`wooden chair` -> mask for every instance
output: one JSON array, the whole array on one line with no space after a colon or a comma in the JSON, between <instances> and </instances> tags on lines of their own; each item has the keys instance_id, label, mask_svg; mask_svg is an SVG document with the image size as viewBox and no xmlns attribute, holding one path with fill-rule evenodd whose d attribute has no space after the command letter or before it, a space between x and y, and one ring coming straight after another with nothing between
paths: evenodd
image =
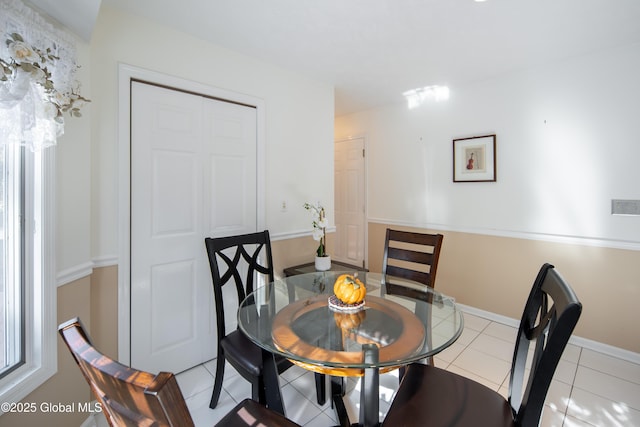
<instances>
[{"instance_id":1,"label":"wooden chair","mask_svg":"<svg viewBox=\"0 0 640 427\"><path fill-rule=\"evenodd\" d=\"M162 372L157 375L127 367L101 353L93 347L88 336L79 319L75 318L59 325L58 331L74 358L100 405L109 425L113 427L134 426L187 427L195 426L174 375L168 372ZM241 402L215 426L233 427L242 425L241 420L259 420L262 426L299 427L298 425L252 400L248 399ZM254 425L246 421L245 425Z\"/></svg>"},{"instance_id":2,"label":"wooden chair","mask_svg":"<svg viewBox=\"0 0 640 427\"><path fill-rule=\"evenodd\" d=\"M444 235L438 234L428 234L387 229L386 233L382 271L382 285L387 282L387 276L410 280L434 288L438 262Z\"/></svg>"},{"instance_id":3,"label":"wooden chair","mask_svg":"<svg viewBox=\"0 0 640 427\"><path fill-rule=\"evenodd\" d=\"M539 424L547 392L560 358L581 314L582 306L571 288L550 264L544 264L538 273L525 306L516 341L510 378L510 386L508 399L487 387L465 377L429 365L413 364L409 366L383 423L381 427L420 426L442 427L446 426L475 427L479 425L532 427ZM536 346L529 366L526 362L530 344ZM531 368L527 377L525 371Z\"/></svg>"},{"instance_id":4,"label":"wooden chair","mask_svg":"<svg viewBox=\"0 0 640 427\"><path fill-rule=\"evenodd\" d=\"M228 330L225 319L225 310L235 314L241 301L254 290L254 280L259 273L266 282L274 281L273 265L269 233L266 231L235 236L216 238L204 238L210 265L216 310L217 335L218 339L217 346L216 372L210 408L214 409L217 405L223 381L226 360L237 370L240 375L252 384L252 398L264 405L266 401L261 349L253 343L238 329ZM291 366L291 361L278 357L276 362L279 374ZM222 288L228 284L235 288L236 299L231 298L229 293L224 297ZM247 269L243 275L243 268Z\"/></svg>"},{"instance_id":5,"label":"wooden chair","mask_svg":"<svg viewBox=\"0 0 640 427\"><path fill-rule=\"evenodd\" d=\"M410 280L424 286L434 288L438 262L444 236L440 234L430 234L387 229L384 249L381 284L383 292L400 295L414 292L416 288L409 288L400 282L391 280L394 278ZM420 317L429 318L432 314L428 312L415 312ZM406 369L402 366L399 370L399 381L403 378ZM430 364L434 363L433 357L429 357L425 361ZM429 333L426 338L430 343L431 337ZM422 307L428 310L426 303Z\"/></svg>"},{"instance_id":6,"label":"wooden chair","mask_svg":"<svg viewBox=\"0 0 640 427\"><path fill-rule=\"evenodd\" d=\"M236 312L239 304L248 294L254 291L254 276L261 275L265 284L274 281L274 274L269 232L266 231L235 236L205 239L205 244L210 264L216 309L216 316L218 343L216 371L210 408L215 408L221 391L226 360L247 380L252 384L252 398L263 405L267 405L266 386L263 370L262 350L248 339L238 328L228 331L225 320L225 311ZM274 355L278 375L293 365L284 357ZM324 396L324 377L316 376L316 384L319 402ZM227 295L223 298L223 287L228 284L234 284L236 297L235 301ZM244 275L242 268L248 269Z\"/></svg>"}]
</instances>

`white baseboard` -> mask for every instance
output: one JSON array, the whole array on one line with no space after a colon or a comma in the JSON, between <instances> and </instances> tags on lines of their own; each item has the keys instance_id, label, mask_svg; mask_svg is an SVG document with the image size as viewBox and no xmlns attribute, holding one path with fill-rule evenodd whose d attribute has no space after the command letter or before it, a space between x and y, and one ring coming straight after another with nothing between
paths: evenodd
<instances>
[{"instance_id":1,"label":"white baseboard","mask_svg":"<svg viewBox=\"0 0 640 427\"><path fill-rule=\"evenodd\" d=\"M573 335L570 339L569 343L617 358L636 364L640 364L640 354L628 350L605 344L599 342ZM499 323L516 328L519 326L519 320L500 315L458 303L457 304L463 312L490 320Z\"/></svg>"}]
</instances>

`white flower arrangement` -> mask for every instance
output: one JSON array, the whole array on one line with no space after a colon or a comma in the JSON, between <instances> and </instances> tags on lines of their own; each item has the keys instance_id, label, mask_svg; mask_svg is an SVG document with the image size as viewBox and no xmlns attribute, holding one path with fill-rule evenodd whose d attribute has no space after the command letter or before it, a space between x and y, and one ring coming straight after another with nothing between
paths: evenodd
<instances>
[{"instance_id":1,"label":"white flower arrangement","mask_svg":"<svg viewBox=\"0 0 640 427\"><path fill-rule=\"evenodd\" d=\"M326 227L329 225L325 215L325 210L320 204L314 205L307 202L302 206L312 213L313 219L312 223L313 227L313 239L320 242L316 252L318 257L323 257L327 256L325 243L326 241Z\"/></svg>"},{"instance_id":2,"label":"white flower arrangement","mask_svg":"<svg viewBox=\"0 0 640 427\"><path fill-rule=\"evenodd\" d=\"M0 57L0 68L3 72L0 76L0 83L9 84L25 77L43 87L47 103L45 109L57 123L63 123L63 113L67 112L74 117L81 117L80 108L84 102L91 102L72 89L66 92L60 92L55 86L50 72L47 67L48 62L52 64L60 58L52 53L50 47L43 51L27 43L19 33L13 33L6 39L6 43L10 58L7 60Z\"/></svg>"}]
</instances>

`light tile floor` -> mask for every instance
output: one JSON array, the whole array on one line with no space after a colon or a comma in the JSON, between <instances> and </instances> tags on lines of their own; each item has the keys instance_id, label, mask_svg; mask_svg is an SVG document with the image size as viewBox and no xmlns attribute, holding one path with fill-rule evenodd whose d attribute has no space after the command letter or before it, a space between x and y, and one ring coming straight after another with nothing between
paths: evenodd
<instances>
[{"instance_id":1,"label":"light tile floor","mask_svg":"<svg viewBox=\"0 0 640 427\"><path fill-rule=\"evenodd\" d=\"M549 391L541 424L545 427L621 427L640 426L640 365L570 344L565 351ZM435 364L478 381L507 396L509 372L516 332L515 328L465 313L465 328L461 337L450 347L435 357ZM211 395L215 366L213 362L209 362L179 374L177 378L197 427L212 426L238 402L250 395L250 385L227 364L221 397L217 409L211 410L208 406ZM280 375L281 385L287 416L305 427L323 427L335 425L336 420L329 402L323 406L317 405L313 374L295 366ZM380 418L384 417L398 384L397 373L391 372L380 376ZM359 382L348 378L346 404L351 420L358 420Z\"/></svg>"}]
</instances>

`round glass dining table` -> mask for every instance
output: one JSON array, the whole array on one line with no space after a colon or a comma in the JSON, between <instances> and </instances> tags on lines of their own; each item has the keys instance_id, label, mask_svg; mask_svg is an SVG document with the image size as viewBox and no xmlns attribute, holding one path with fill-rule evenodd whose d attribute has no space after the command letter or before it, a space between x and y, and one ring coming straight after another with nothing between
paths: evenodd
<instances>
[{"instance_id":1,"label":"round glass dining table","mask_svg":"<svg viewBox=\"0 0 640 427\"><path fill-rule=\"evenodd\" d=\"M341 397L344 393L342 376L362 376L359 424L365 426L379 425L379 403L378 396L379 374L433 356L451 345L461 334L463 327L463 316L453 299L423 285L387 277L384 282L381 274L360 272L358 277L366 286L365 304L360 308L347 308L334 304L333 289L335 280L342 274L353 273L329 271L304 274L288 277L258 288L241 302L238 312L238 327L256 344L263 349L264 367L275 377L273 354L277 354L306 369L332 377L332 396L335 409L341 421L347 416ZM279 394L276 379L271 388L266 395Z\"/></svg>"}]
</instances>

